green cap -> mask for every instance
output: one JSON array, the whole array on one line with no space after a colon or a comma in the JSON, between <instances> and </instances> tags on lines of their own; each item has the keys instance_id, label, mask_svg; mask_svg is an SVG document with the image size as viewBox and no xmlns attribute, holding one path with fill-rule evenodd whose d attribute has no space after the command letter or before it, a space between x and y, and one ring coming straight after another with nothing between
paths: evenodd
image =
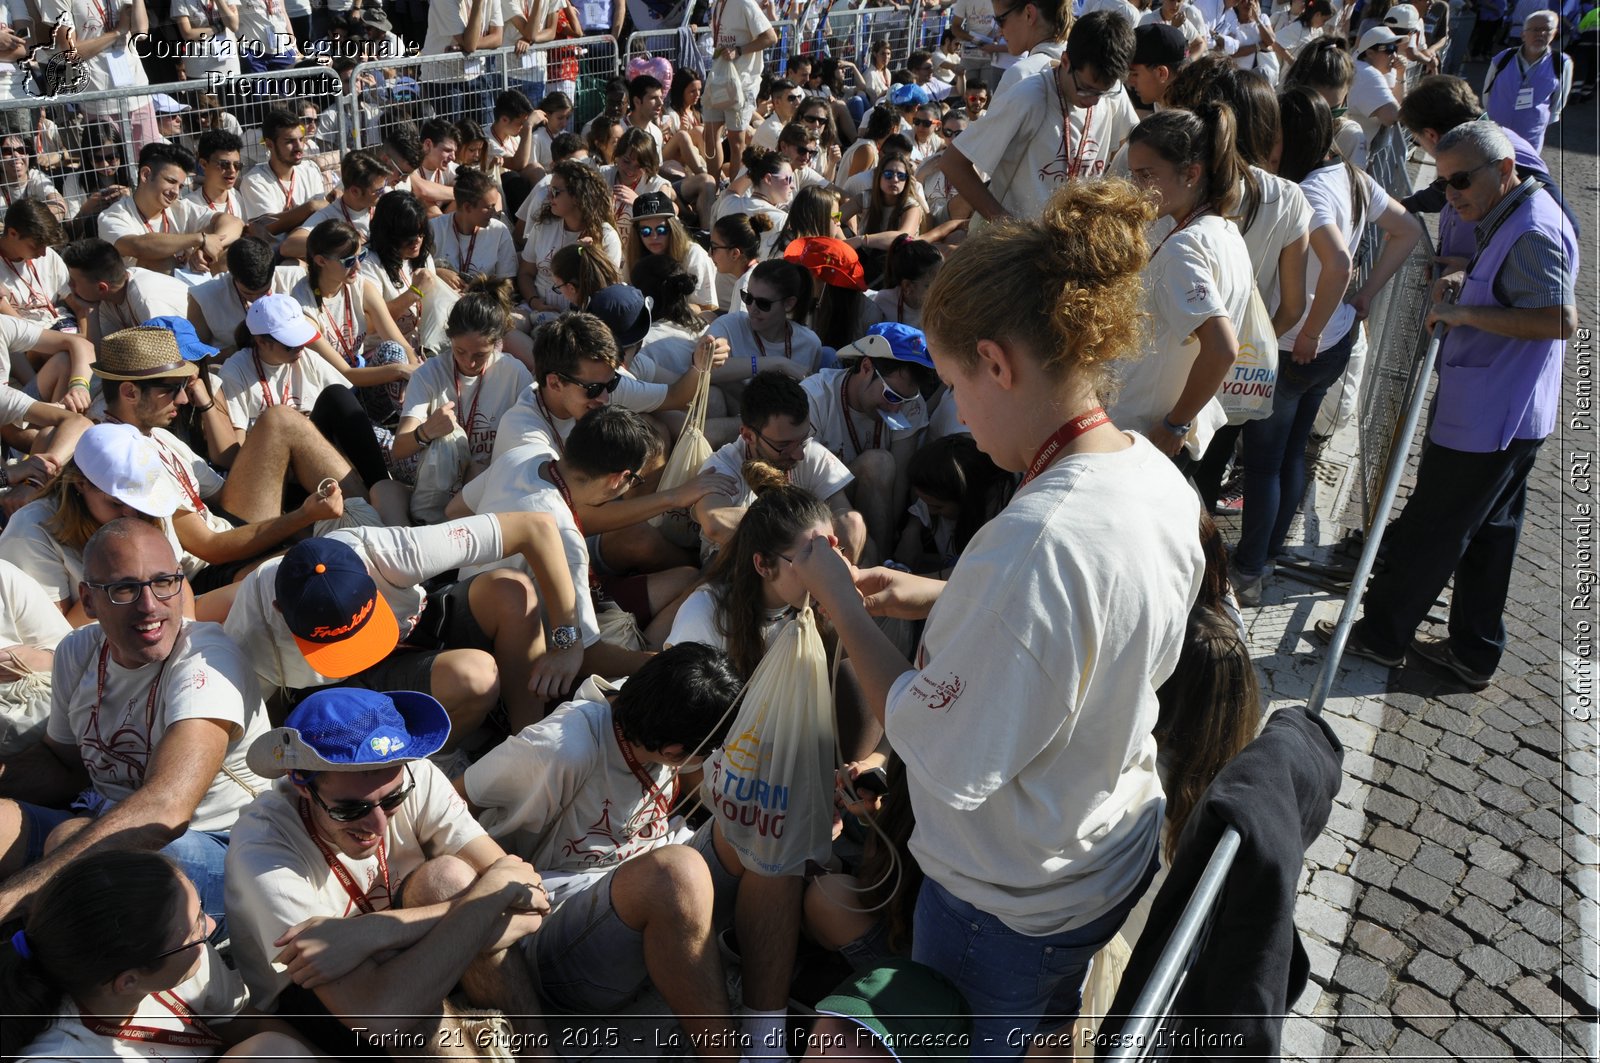
<instances>
[{"instance_id":1,"label":"green cap","mask_svg":"<svg viewBox=\"0 0 1600 1063\"><path fill-rule=\"evenodd\" d=\"M958 989L939 972L909 960L890 960L875 968L852 976L816 1005L817 1013L852 1020L873 1033L896 1060L922 1058L967 1059L971 1050L971 1011Z\"/></svg>"}]
</instances>

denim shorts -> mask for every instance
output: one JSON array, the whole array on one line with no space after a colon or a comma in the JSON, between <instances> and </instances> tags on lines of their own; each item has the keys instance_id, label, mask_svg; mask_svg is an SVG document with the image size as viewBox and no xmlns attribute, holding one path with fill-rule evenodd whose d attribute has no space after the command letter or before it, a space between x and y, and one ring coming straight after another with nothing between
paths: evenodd
<instances>
[{"instance_id":1,"label":"denim shorts","mask_svg":"<svg viewBox=\"0 0 1600 1063\"><path fill-rule=\"evenodd\" d=\"M1026 1054L1028 1037L1040 1031L1055 1031L1073 1021L1080 1010L1082 989L1090 960L1112 938L1147 889L1159 865L1154 857L1140 884L1107 913L1079 928L1036 938L1016 932L997 917L959 899L931 879L924 879L915 910L913 959L946 975L964 994L974 1018L973 1058L1018 1058Z\"/></svg>"}]
</instances>

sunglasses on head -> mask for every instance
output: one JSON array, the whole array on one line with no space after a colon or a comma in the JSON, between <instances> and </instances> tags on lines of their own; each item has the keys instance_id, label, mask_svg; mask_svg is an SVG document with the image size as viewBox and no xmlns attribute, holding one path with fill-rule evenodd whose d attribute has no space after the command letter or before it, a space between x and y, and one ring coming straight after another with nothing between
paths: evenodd
<instances>
[{"instance_id":1,"label":"sunglasses on head","mask_svg":"<svg viewBox=\"0 0 1600 1063\"><path fill-rule=\"evenodd\" d=\"M620 373L614 373L609 380L598 382L586 382L565 374L556 374L564 381L581 389L586 399L591 400L599 398L601 394L609 394L615 392L620 383L621 377Z\"/></svg>"},{"instance_id":2,"label":"sunglasses on head","mask_svg":"<svg viewBox=\"0 0 1600 1063\"><path fill-rule=\"evenodd\" d=\"M638 226L638 231L641 237L666 236L670 234L671 231L669 223L662 222L654 226L646 225L642 225Z\"/></svg>"},{"instance_id":3,"label":"sunglasses on head","mask_svg":"<svg viewBox=\"0 0 1600 1063\"><path fill-rule=\"evenodd\" d=\"M753 306L759 311L765 313L770 311L781 301L773 298L753 296L746 288L740 291L741 300L748 306Z\"/></svg>"},{"instance_id":4,"label":"sunglasses on head","mask_svg":"<svg viewBox=\"0 0 1600 1063\"><path fill-rule=\"evenodd\" d=\"M405 768L407 784L376 801L341 801L331 806L324 801L318 792L314 780L308 780L306 786L315 801L332 820L344 823L358 821L368 816L376 807L388 814L399 808L414 790L415 784L409 767Z\"/></svg>"}]
</instances>

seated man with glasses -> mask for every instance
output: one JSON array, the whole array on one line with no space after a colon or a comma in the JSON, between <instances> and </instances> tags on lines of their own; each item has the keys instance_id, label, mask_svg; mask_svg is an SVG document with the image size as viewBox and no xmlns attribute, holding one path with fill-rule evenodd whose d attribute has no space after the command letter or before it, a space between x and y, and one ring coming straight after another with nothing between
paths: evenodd
<instances>
[{"instance_id":1,"label":"seated man with glasses","mask_svg":"<svg viewBox=\"0 0 1600 1063\"><path fill-rule=\"evenodd\" d=\"M782 129L795 120L797 111L806 98L805 92L792 81L784 77L771 82L770 88L772 108L771 113L756 128L753 134L754 145L765 150L776 150Z\"/></svg>"},{"instance_id":2,"label":"seated man with glasses","mask_svg":"<svg viewBox=\"0 0 1600 1063\"><path fill-rule=\"evenodd\" d=\"M691 510L701 527L703 559L728 544L756 493L742 476L745 463L753 461L769 464L786 473L791 483L812 493L830 509L841 552L853 562L860 558L867 541L867 529L861 514L853 510L845 489L855 480L849 468L813 435L809 395L798 382L782 372L764 371L751 378L742 395L740 437L716 451L701 469L723 473L739 485L733 492L707 494Z\"/></svg>"},{"instance_id":3,"label":"seated man with glasses","mask_svg":"<svg viewBox=\"0 0 1600 1063\"><path fill-rule=\"evenodd\" d=\"M982 217L993 221L1003 217L1038 218L1053 191L1070 180L1101 177L1139 119L1119 85L1127 73L1134 50L1134 29L1125 17L1113 11L1094 11L1075 22L1060 63L1018 81L967 127L961 139L945 151L941 167L948 180ZM986 186L980 174L992 175Z\"/></svg>"},{"instance_id":4,"label":"seated man with glasses","mask_svg":"<svg viewBox=\"0 0 1600 1063\"><path fill-rule=\"evenodd\" d=\"M229 831L239 813L266 784L245 763L247 746L270 727L248 656L219 626L186 619L193 602L173 551L161 528L142 519L120 518L103 525L87 542L79 594L87 613L100 622L77 629L57 644L52 671L52 703L44 742L0 763L0 840L0 906L0 920L9 916L61 867L81 852L116 848L161 850L178 862L196 886L207 915L224 918L223 863Z\"/></svg>"},{"instance_id":5,"label":"seated man with glasses","mask_svg":"<svg viewBox=\"0 0 1600 1063\"><path fill-rule=\"evenodd\" d=\"M234 954L255 1007L279 1013L332 1056L395 1054L509 1059L517 1040L543 1036L533 978L517 942L538 930L550 905L537 873L486 835L440 770L425 758L443 747L452 729L444 708L426 693L331 689L315 693L249 748L249 764L273 782L240 817L227 863L227 897ZM494 1012L467 1012L447 1000L459 985L468 1003Z\"/></svg>"}]
</instances>

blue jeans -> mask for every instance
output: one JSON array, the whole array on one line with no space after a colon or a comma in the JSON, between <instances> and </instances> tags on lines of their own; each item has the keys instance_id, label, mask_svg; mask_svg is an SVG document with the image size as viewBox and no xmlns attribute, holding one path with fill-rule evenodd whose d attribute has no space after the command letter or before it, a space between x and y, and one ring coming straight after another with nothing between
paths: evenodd
<instances>
[{"instance_id":1,"label":"blue jeans","mask_svg":"<svg viewBox=\"0 0 1600 1063\"><path fill-rule=\"evenodd\" d=\"M942 973L960 989L973 1014L972 1059L1021 1058L1027 1049L1027 1038L1041 1028L1051 1032L1072 1021L1080 1009L1083 983L1091 959L1115 934L1147 888L1158 867L1155 859L1137 887L1107 913L1083 927L1039 938L1015 932L1000 919L956 897L930 878L923 881L914 914L913 959Z\"/></svg>"},{"instance_id":2,"label":"blue jeans","mask_svg":"<svg viewBox=\"0 0 1600 1063\"><path fill-rule=\"evenodd\" d=\"M1251 579L1262 573L1268 560L1281 550L1294 517L1303 499L1306 481L1305 451L1323 398L1347 368L1359 323L1337 342L1304 366L1293 361L1288 351L1279 351L1279 370L1270 417L1247 423L1244 428L1244 508L1241 535L1233 556L1234 564L1242 578Z\"/></svg>"}]
</instances>

